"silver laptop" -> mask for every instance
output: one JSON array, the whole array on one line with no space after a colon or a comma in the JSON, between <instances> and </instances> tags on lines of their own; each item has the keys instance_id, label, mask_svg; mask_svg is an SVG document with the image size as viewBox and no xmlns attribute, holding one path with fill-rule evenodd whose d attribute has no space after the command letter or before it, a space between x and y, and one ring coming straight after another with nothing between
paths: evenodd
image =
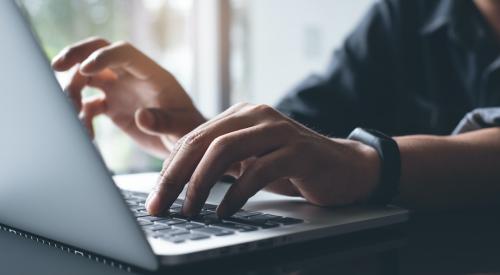
<instances>
[{"instance_id":1,"label":"silver laptop","mask_svg":"<svg viewBox=\"0 0 500 275\"><path fill-rule=\"evenodd\" d=\"M216 219L213 211L229 184L221 183L216 185L200 216L192 220L186 220L177 212L182 204L182 194L173 206L170 216L161 218L148 216L144 209L144 202L147 190L139 188L135 191L127 191L119 188L108 171L101 157L78 119L72 104L63 93L45 56L39 46L25 17L14 0L0 1L0 127L0 223L4 227L8 226L14 232L22 231L75 248L76 252L94 253L129 265L155 271L160 265L177 265L253 251L403 222L409 217L407 211L396 207L359 207L340 209L326 209L313 206L301 199L260 192L245 205L244 209L231 218L223 221ZM136 186L147 186L143 180L154 182L155 176L137 179Z\"/></svg>"}]
</instances>

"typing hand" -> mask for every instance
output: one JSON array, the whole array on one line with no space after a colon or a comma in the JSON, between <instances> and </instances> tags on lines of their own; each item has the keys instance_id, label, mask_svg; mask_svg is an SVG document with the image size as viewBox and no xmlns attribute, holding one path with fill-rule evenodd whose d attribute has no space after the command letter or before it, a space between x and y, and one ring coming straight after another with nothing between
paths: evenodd
<instances>
[{"instance_id":1,"label":"typing hand","mask_svg":"<svg viewBox=\"0 0 500 275\"><path fill-rule=\"evenodd\" d=\"M236 183L231 186L217 210L217 214L221 217L230 216L243 206L247 200L262 188L285 195L301 196L313 204L326 206L350 204L367 198L378 178L379 160L378 154L373 148L354 141L329 139L289 119L270 107L263 105L238 104L211 120L201 125L178 141L173 152L165 162L158 184L147 200L147 210L154 215L158 215L170 207L182 190L185 184L189 183L186 197L182 211L185 216L192 216L198 213L206 200L212 187L227 170L241 169Z\"/></svg>"},{"instance_id":2,"label":"typing hand","mask_svg":"<svg viewBox=\"0 0 500 275\"><path fill-rule=\"evenodd\" d=\"M115 124L129 135L142 147L149 152L159 156L167 156L169 145L205 121L203 117L194 106L190 98L174 77L152 60L128 43L121 42L112 44L100 38L91 38L68 47L58 54L53 61L53 68L57 71L64 71L72 69L72 77L65 90L80 113L80 117L93 137L94 133L92 122L95 117L102 114L107 115ZM102 90L102 94L94 97L82 99L81 90L87 86Z\"/></svg>"}]
</instances>

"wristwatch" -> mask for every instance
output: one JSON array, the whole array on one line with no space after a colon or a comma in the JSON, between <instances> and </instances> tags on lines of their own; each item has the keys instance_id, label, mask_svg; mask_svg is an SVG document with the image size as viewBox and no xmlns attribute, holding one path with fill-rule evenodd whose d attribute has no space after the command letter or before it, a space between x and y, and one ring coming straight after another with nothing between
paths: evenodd
<instances>
[{"instance_id":1,"label":"wristwatch","mask_svg":"<svg viewBox=\"0 0 500 275\"><path fill-rule=\"evenodd\" d=\"M386 205L390 203L399 192L401 169L401 164L400 153L398 145L394 139L376 130L360 128L356 128L348 137L349 140L357 141L374 148L378 152L381 162L380 176L376 188L369 197L367 202L371 204Z\"/></svg>"}]
</instances>

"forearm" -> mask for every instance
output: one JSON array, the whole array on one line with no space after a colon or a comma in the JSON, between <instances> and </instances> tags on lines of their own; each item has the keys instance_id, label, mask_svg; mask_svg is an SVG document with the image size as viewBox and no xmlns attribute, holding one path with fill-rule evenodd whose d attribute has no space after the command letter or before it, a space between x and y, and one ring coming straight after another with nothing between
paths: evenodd
<instances>
[{"instance_id":1,"label":"forearm","mask_svg":"<svg viewBox=\"0 0 500 275\"><path fill-rule=\"evenodd\" d=\"M479 207L500 204L500 128L491 128L461 135L441 137L433 136L410 136L396 138L401 154L402 168L400 194L399 200L408 207L421 210L426 209L442 210L472 207Z\"/></svg>"}]
</instances>

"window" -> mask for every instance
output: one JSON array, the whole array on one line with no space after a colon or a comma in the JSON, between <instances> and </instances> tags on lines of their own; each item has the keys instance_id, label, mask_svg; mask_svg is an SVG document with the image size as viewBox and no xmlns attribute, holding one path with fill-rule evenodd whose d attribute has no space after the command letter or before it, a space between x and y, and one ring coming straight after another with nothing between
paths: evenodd
<instances>
[{"instance_id":1,"label":"window","mask_svg":"<svg viewBox=\"0 0 500 275\"><path fill-rule=\"evenodd\" d=\"M231 99L233 103L243 101L257 103L276 104L284 93L310 74L323 72L330 61L335 48L340 46L345 38L358 22L375 0L359 0L353 1L333 0L232 0L232 40L231 57L232 88Z\"/></svg>"},{"instance_id":2,"label":"window","mask_svg":"<svg viewBox=\"0 0 500 275\"><path fill-rule=\"evenodd\" d=\"M193 0L169 0L165 1L153 0L73 0L69 1L51 0L22 0L30 16L34 27L40 39L47 55L50 60L64 47L79 40L92 36L100 36L111 41L124 40L129 41L172 72L176 76L187 91L191 91L193 78L193 65L191 19ZM109 168L117 173L157 170L161 167L161 162L140 151L129 138L120 132L108 119L101 117L95 121L96 133L96 142ZM97 91L88 90L83 93L89 95ZM60 79L65 75L59 75Z\"/></svg>"}]
</instances>

